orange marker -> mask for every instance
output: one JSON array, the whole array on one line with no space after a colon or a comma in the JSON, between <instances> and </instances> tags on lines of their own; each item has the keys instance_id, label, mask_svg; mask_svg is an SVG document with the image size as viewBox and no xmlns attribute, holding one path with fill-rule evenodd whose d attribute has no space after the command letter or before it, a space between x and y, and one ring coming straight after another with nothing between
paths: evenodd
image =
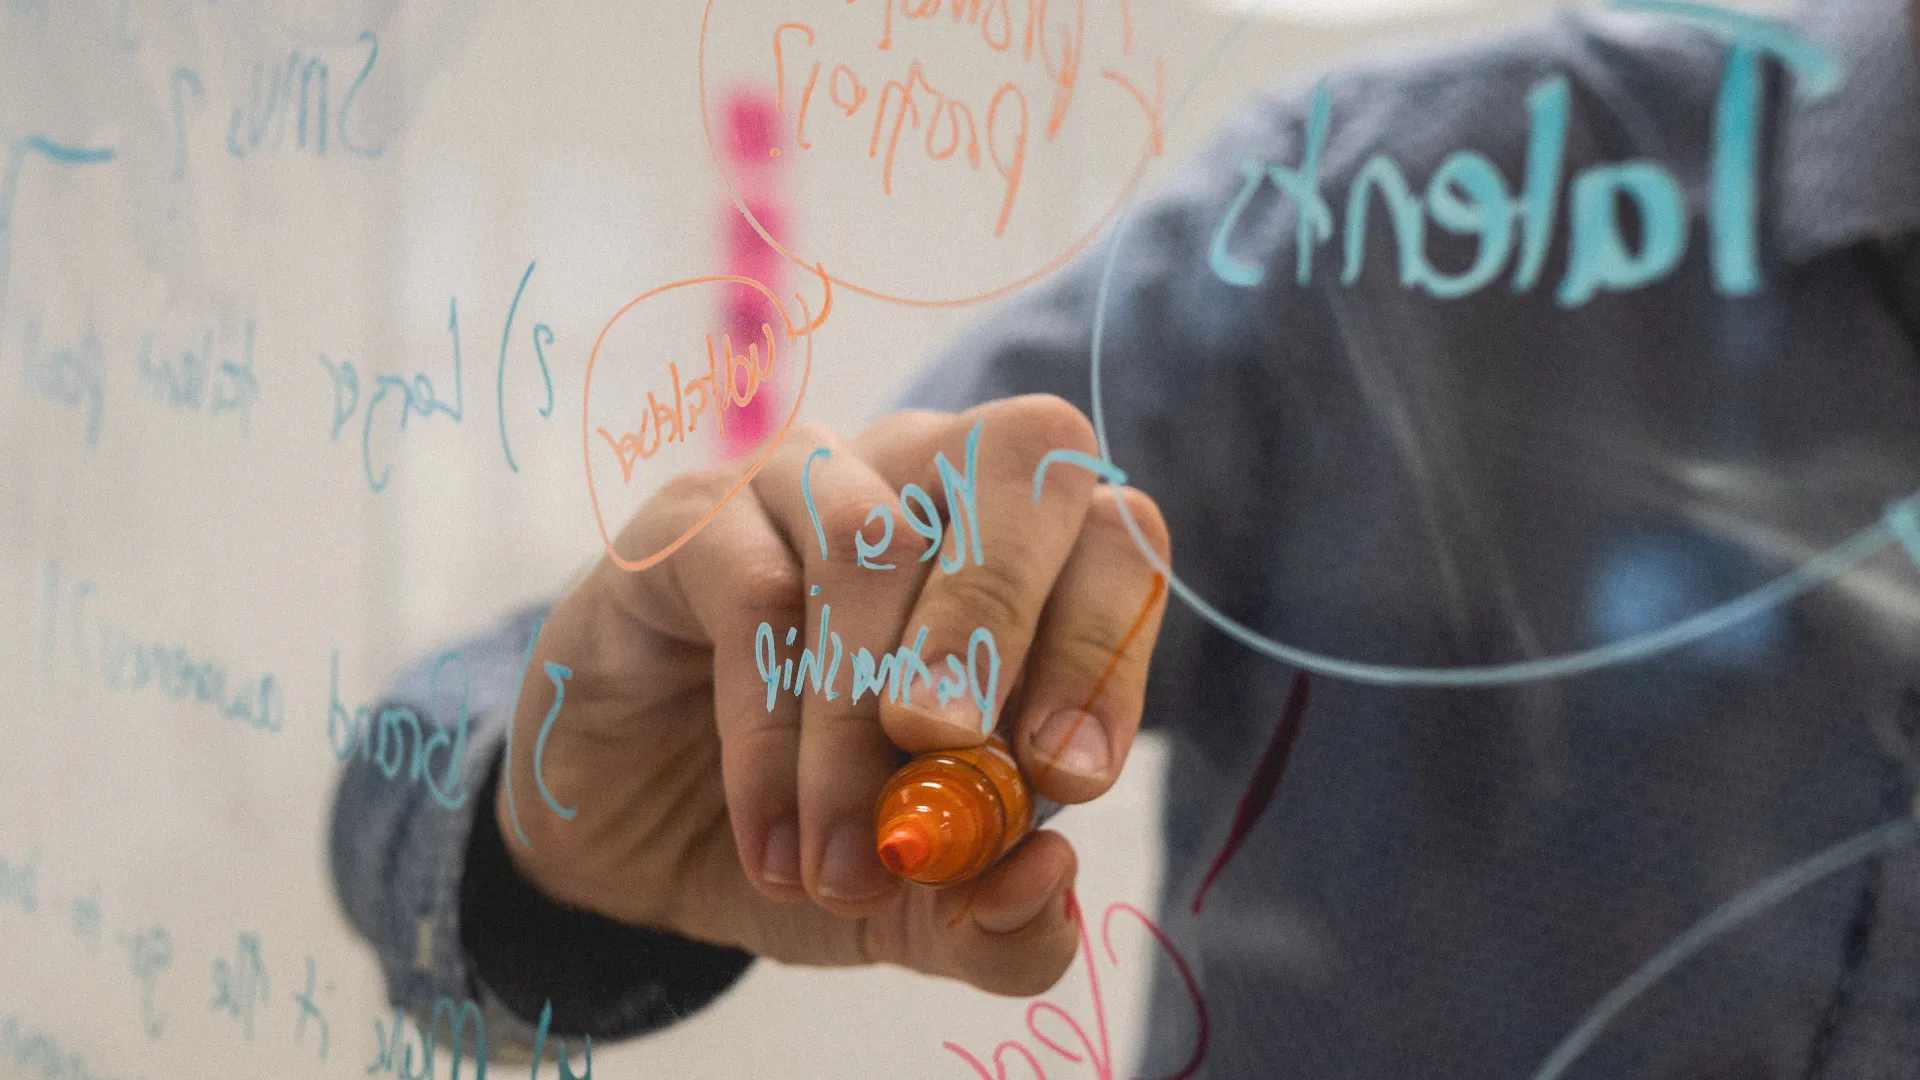
<instances>
[{"instance_id":1,"label":"orange marker","mask_svg":"<svg viewBox=\"0 0 1920 1080\"><path fill-rule=\"evenodd\" d=\"M979 747L922 753L897 771L883 788L876 807L876 844L881 861L894 875L926 885L945 886L963 883L987 869L1012 849L1036 824L1036 801L1043 817L1054 805L1034 797L1004 741L997 735Z\"/></svg>"}]
</instances>

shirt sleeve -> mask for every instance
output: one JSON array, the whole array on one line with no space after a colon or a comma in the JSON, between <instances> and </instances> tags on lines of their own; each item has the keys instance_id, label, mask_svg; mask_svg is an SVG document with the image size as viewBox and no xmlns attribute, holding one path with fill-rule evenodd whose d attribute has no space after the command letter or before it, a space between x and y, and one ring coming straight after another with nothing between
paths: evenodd
<instances>
[{"instance_id":1,"label":"shirt sleeve","mask_svg":"<svg viewBox=\"0 0 1920 1080\"><path fill-rule=\"evenodd\" d=\"M442 1002L457 1010L470 1001L479 1009L489 1051L532 1046L540 1015L549 1008L549 1035L615 1039L647 1033L702 1008L730 987L752 962L750 954L616 921L550 900L516 870L491 811L507 728L518 693L526 649L542 612L525 612L495 631L407 671L379 707L349 712L334 696L329 725L336 752L346 759L334 802L330 847L335 886L352 925L375 947L392 1002L428 1025Z\"/></svg>"}]
</instances>

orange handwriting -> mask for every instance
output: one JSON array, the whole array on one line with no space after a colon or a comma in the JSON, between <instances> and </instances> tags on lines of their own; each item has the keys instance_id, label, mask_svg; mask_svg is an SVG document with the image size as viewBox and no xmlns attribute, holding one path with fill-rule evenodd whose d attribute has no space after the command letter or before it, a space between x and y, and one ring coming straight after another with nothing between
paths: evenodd
<instances>
[{"instance_id":1,"label":"orange handwriting","mask_svg":"<svg viewBox=\"0 0 1920 1080\"><path fill-rule=\"evenodd\" d=\"M720 349L716 352L712 335L706 335L709 372L683 383L675 363L668 364L673 390L667 403L661 403L650 389L647 394L647 407L641 410L638 428L616 437L604 427L595 428L619 459L624 482L630 483L636 460L650 458L665 443L684 442L696 429L701 413L710 408L721 433L726 432L725 410L752 402L761 384L771 375L775 359L774 335L769 324L762 323L766 352L763 364L758 343L749 343L745 356L735 352L729 335L722 335ZM652 432L651 444L646 440L650 424Z\"/></svg>"}]
</instances>

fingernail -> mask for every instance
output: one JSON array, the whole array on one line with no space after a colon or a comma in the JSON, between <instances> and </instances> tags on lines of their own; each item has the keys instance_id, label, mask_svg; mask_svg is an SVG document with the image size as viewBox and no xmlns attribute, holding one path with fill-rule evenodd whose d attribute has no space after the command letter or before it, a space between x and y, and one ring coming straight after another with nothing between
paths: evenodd
<instances>
[{"instance_id":1,"label":"fingernail","mask_svg":"<svg viewBox=\"0 0 1920 1080\"><path fill-rule=\"evenodd\" d=\"M886 886L891 879L878 859L871 825L867 822L852 818L838 825L830 836L824 853L819 888L821 893L834 899L851 902L863 900L874 895Z\"/></svg>"},{"instance_id":2,"label":"fingernail","mask_svg":"<svg viewBox=\"0 0 1920 1080\"><path fill-rule=\"evenodd\" d=\"M1079 710L1060 710L1048 717L1030 736L1030 745L1049 766L1071 774L1091 779L1105 779L1110 767L1110 756L1105 729L1097 717Z\"/></svg>"},{"instance_id":3,"label":"fingernail","mask_svg":"<svg viewBox=\"0 0 1920 1080\"><path fill-rule=\"evenodd\" d=\"M1031 924L1056 897L1056 892L1051 888L1039 896L1015 908L996 911L975 907L973 919L980 928L990 933L1005 934L1016 932Z\"/></svg>"},{"instance_id":4,"label":"fingernail","mask_svg":"<svg viewBox=\"0 0 1920 1080\"><path fill-rule=\"evenodd\" d=\"M978 741L982 731L982 715L976 704L963 696L942 706L931 702L924 704L916 703L908 707L916 714L941 727L951 729L952 735L947 737L957 745L969 745Z\"/></svg>"},{"instance_id":5,"label":"fingernail","mask_svg":"<svg viewBox=\"0 0 1920 1080\"><path fill-rule=\"evenodd\" d=\"M768 832L763 856L762 875L767 882L780 886L792 886L800 884L799 850L797 824L790 819L774 825Z\"/></svg>"},{"instance_id":6,"label":"fingernail","mask_svg":"<svg viewBox=\"0 0 1920 1080\"><path fill-rule=\"evenodd\" d=\"M982 726L983 720L982 714L976 703L968 697L962 696L940 707L935 715L943 722L965 733L967 737L972 738L983 732Z\"/></svg>"}]
</instances>

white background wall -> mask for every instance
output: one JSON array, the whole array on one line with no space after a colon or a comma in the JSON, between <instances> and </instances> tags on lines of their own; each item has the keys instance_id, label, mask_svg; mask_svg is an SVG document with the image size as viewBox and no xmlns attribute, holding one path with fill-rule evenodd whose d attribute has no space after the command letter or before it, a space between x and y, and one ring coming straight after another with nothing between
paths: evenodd
<instances>
[{"instance_id":1,"label":"white background wall","mask_svg":"<svg viewBox=\"0 0 1920 1080\"><path fill-rule=\"evenodd\" d=\"M587 347L615 309L649 288L722 270L717 237L731 214L701 133L697 72L700 4L577 0L304 4L223 0L12 0L0 14L0 150L36 134L117 151L112 162L61 167L28 153L9 184L11 269L0 305L0 686L0 997L0 1075L48 1075L26 1061L53 1043L101 1077L356 1076L377 1057L374 1022L389 1017L373 960L336 913L324 862L324 822L335 767L324 733L335 651L347 707L373 699L404 662L480 628L517 604L554 595L599 552L581 476L580 410ZM978 226L979 175L876 195L875 164L857 153L788 153L795 238L916 290L1006 279L1084 231L1110 201L1139 137L1139 111L1092 73L1058 142L1035 150L1009 235L996 242ZM663 1035L595 1055L599 1076L967 1076L945 1039L983 1055L1021 1032L1025 1005L890 971L815 972L760 965L723 1003ZM1143 184L1149 188L1255 87L1295 80L1392 42L1451 40L1537 13L1539 2L1451 0L1428 12L1349 20L1336 2L1259 18L1202 78ZM892 305L842 289L819 341L803 417L849 429L884 406L928 351L978 312ZM326 60L335 110L367 58L364 28L381 43L346 134L373 159L330 146L227 144L232 109L247 107L256 68L296 51ZM1151 903L1156 882L1158 749L1147 743L1112 796L1061 820L1081 851L1083 903ZM115 687L102 650L121 639L180 649L226 670L231 688L271 672L284 705L283 730L261 732L153 688ZM461 319L464 419L414 416L401 434L392 396L371 442L389 484L374 493L362 469L359 410L334 433L334 384L320 358L357 365L364 410L378 373L427 373L451 396L450 297ZM245 416L154 394L138 374L143 340L163 362L213 333L215 360L239 361L250 322L259 395ZM1187 0L1135 0L1132 63L1163 56L1169 100L1191 81L1231 18ZM216 958L233 963L240 934L258 934L270 984L248 1030L214 1003ZM1116 968L1101 968L1121 1076L1143 1021L1144 937ZM629 364L695 363L702 315L692 310L658 320L623 353ZM715 0L740 42L785 18L844 18L841 3ZM952 32L914 43L932 78L992 86L977 45ZM331 1042L325 1063L293 1004L310 956ZM529 345L536 322L552 328L553 418L537 415L545 396ZM528 262L538 262L517 312L505 381L496 385L502 320ZM1051 998L1088 1016L1087 972L1077 965ZM1091 4L1090 38L1112 42L1116 4ZM157 928L170 945L165 967L136 970ZM495 393L510 426L518 472L505 467ZM88 445L91 375L101 386L100 434ZM890 244L847 245L893 214ZM624 498L636 502L665 472L642 468ZM818 306L818 285L791 271L786 284ZM1049 1077L1093 1074L1050 1057Z\"/></svg>"}]
</instances>

